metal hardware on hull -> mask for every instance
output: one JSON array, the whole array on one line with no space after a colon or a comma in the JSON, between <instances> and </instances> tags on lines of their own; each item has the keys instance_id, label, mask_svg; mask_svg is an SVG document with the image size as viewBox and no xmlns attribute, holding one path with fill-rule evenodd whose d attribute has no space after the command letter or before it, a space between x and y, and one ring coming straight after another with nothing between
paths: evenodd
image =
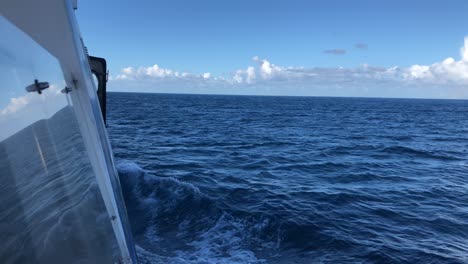
<instances>
[{"instance_id":1,"label":"metal hardware on hull","mask_svg":"<svg viewBox=\"0 0 468 264\"><path fill-rule=\"evenodd\" d=\"M42 94L42 90L44 90L50 87L49 83L47 82L39 82L36 78L34 81L34 84L32 84L26 87L26 91L31 92L37 92L38 94Z\"/></svg>"},{"instance_id":2,"label":"metal hardware on hull","mask_svg":"<svg viewBox=\"0 0 468 264\"><path fill-rule=\"evenodd\" d=\"M61 92L64 93L68 94L69 93L72 91L72 88L66 87L62 89Z\"/></svg>"}]
</instances>

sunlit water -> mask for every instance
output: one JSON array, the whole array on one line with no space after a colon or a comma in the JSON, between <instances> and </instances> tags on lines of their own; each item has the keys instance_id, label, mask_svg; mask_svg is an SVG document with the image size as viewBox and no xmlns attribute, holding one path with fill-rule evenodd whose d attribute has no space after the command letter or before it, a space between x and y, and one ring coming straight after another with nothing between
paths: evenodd
<instances>
[{"instance_id":1,"label":"sunlit water","mask_svg":"<svg viewBox=\"0 0 468 264\"><path fill-rule=\"evenodd\" d=\"M176 95L110 93L108 99L108 127L121 178L130 219L141 263L334 263L338 262L379 263L468 263L468 170L467 166L468 124L468 101L337 98Z\"/></svg>"}]
</instances>

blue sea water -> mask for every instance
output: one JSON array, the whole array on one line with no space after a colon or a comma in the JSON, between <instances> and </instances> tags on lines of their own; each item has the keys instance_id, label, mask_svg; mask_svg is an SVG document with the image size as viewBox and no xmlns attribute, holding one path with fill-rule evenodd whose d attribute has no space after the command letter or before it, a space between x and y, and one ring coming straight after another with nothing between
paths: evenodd
<instances>
[{"instance_id":1,"label":"blue sea water","mask_svg":"<svg viewBox=\"0 0 468 264\"><path fill-rule=\"evenodd\" d=\"M128 212L141 263L448 263L468 263L468 101L452 100L374 99L355 98L275 97L110 93L108 97L108 128L121 179Z\"/></svg>"}]
</instances>

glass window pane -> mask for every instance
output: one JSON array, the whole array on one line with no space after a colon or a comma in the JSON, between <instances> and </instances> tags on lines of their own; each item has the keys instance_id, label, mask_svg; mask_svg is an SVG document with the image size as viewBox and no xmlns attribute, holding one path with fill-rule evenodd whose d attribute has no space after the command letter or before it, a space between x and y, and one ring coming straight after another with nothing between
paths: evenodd
<instances>
[{"instance_id":1,"label":"glass window pane","mask_svg":"<svg viewBox=\"0 0 468 264\"><path fill-rule=\"evenodd\" d=\"M65 86L60 65L55 58L4 18L0 16L0 36L9 36L0 40L0 114L0 173L2 180L0 187L0 231L2 242L0 249L0 263L117 263L121 256L111 224L111 220L106 210L83 140L73 106L67 93L60 92ZM36 88L35 81L48 83L48 88L40 92L36 91L28 92L26 87Z\"/></svg>"}]
</instances>

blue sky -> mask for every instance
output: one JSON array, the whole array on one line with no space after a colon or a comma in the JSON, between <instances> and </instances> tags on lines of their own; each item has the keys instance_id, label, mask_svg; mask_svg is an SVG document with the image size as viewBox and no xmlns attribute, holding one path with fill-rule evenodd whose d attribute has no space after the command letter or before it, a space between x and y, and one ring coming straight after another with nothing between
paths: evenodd
<instances>
[{"instance_id":1,"label":"blue sky","mask_svg":"<svg viewBox=\"0 0 468 264\"><path fill-rule=\"evenodd\" d=\"M172 0L156 1L104 1L79 1L77 16L85 42L91 54L104 57L108 60L112 78L108 86L114 90L157 92L221 93L311 95L327 95L327 86L331 86L329 95L353 96L428 97L462 97L459 79L454 85L454 75L446 83L440 83L440 78L448 72L432 72L437 69L422 69L439 82L407 82L413 65L430 66L452 56L455 62L461 61L460 50L468 33L468 0L437 1L403 0L382 1L345 0L301 1L296 0L278 1L250 0L222 1L207 0L189 1ZM401 74L382 85L380 77L374 80L360 80L355 71L363 68L363 64L368 72L370 68L388 69L397 66ZM354 83L351 88L346 90L347 81L337 83L328 78L336 75L323 75L322 70L341 70L340 66L350 71L345 79ZM374 89L370 92L356 90L358 86L371 89L381 86L383 91L390 81L392 86L408 87L404 90L388 93ZM254 68L255 78L249 82L245 81L249 65ZM421 85L433 87L430 94L418 90L406 92ZM264 61L281 69L273 73L264 67ZM464 70L464 63L456 69L449 69L450 74ZM297 68L308 71L307 78L297 73ZM235 78L238 71L243 71L242 82ZM121 71L129 67L133 70L125 73ZM336 85L340 86L340 91L332 90ZM444 89L451 94L444 94Z\"/></svg>"}]
</instances>

